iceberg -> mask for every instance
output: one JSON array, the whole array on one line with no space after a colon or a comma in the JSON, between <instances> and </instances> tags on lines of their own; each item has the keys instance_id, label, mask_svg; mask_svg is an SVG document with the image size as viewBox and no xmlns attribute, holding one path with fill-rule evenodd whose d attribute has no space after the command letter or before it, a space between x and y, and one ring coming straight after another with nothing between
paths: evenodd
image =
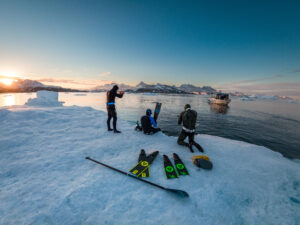
<instances>
[{"instance_id":1,"label":"iceberg","mask_svg":"<svg viewBox=\"0 0 300 225\"><path fill-rule=\"evenodd\" d=\"M42 90L44 91L38 91L37 93L37 97L35 98L29 98L25 105L29 106L44 107L56 107L63 106L61 105L65 102L59 101L58 100L58 94L57 92Z\"/></svg>"}]
</instances>

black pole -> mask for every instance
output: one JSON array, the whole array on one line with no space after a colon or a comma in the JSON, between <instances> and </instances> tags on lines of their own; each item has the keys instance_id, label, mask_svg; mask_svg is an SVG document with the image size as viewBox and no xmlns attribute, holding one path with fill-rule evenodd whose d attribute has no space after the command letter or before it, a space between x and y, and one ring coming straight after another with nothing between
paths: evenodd
<instances>
[{"instance_id":1,"label":"black pole","mask_svg":"<svg viewBox=\"0 0 300 225\"><path fill-rule=\"evenodd\" d=\"M120 169L115 168L103 163L93 159L89 157L86 157L86 159L94 162L101 165L113 170L120 173L124 175L126 175L133 178L143 182L167 191L178 195L182 197L189 197L188 193L184 191L180 190L167 188L151 182L146 180L144 180L140 178L123 171L119 170Z\"/></svg>"}]
</instances>

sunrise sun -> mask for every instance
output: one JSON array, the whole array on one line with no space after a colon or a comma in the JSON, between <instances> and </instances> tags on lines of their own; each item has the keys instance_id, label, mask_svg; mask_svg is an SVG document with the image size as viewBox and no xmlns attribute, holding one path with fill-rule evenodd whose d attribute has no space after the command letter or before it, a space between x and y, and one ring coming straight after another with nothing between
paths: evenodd
<instances>
[{"instance_id":1,"label":"sunrise sun","mask_svg":"<svg viewBox=\"0 0 300 225\"><path fill-rule=\"evenodd\" d=\"M12 84L14 80L9 78L2 78L4 79L0 79L0 83L1 82L6 85L11 85Z\"/></svg>"}]
</instances>

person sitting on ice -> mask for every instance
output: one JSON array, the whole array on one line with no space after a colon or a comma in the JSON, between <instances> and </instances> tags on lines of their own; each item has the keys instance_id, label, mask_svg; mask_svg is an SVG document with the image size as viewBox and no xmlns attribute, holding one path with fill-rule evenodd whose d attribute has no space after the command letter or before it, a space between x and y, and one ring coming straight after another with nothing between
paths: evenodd
<instances>
[{"instance_id":1,"label":"person sitting on ice","mask_svg":"<svg viewBox=\"0 0 300 225\"><path fill-rule=\"evenodd\" d=\"M146 111L146 115L142 116L141 119L141 123L142 129L144 132L144 134L153 134L159 131L161 131L161 129L157 127L157 125L154 119L151 115L152 113L151 109L147 109Z\"/></svg>"},{"instance_id":2,"label":"person sitting on ice","mask_svg":"<svg viewBox=\"0 0 300 225\"><path fill-rule=\"evenodd\" d=\"M192 148L193 145L197 147L200 152L203 152L203 150L201 146L197 143L194 141L195 129L196 122L197 118L197 112L191 109L191 106L188 104L187 103L184 107L184 111L179 115L178 120L178 125L182 125L180 124L183 123L182 129L177 141L178 144L184 146L189 147L190 151L193 152L194 152ZM187 136L189 139L189 143L187 143L184 141Z\"/></svg>"}]
</instances>

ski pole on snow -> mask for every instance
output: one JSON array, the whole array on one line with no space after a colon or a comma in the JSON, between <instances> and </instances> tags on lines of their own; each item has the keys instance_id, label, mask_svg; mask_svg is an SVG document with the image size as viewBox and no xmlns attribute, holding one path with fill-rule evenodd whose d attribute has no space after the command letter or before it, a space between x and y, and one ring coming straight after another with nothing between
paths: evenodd
<instances>
[{"instance_id":1,"label":"ski pole on snow","mask_svg":"<svg viewBox=\"0 0 300 225\"><path fill-rule=\"evenodd\" d=\"M143 182L151 185L169 192L177 195L181 197L189 197L189 194L186 192L182 190L174 189L167 188L151 182L146 180L144 180L140 178L123 171L119 170L120 169L115 168L103 163L93 159L89 157L86 157L86 159L94 162L101 165L113 170L122 174L133 178Z\"/></svg>"}]
</instances>

